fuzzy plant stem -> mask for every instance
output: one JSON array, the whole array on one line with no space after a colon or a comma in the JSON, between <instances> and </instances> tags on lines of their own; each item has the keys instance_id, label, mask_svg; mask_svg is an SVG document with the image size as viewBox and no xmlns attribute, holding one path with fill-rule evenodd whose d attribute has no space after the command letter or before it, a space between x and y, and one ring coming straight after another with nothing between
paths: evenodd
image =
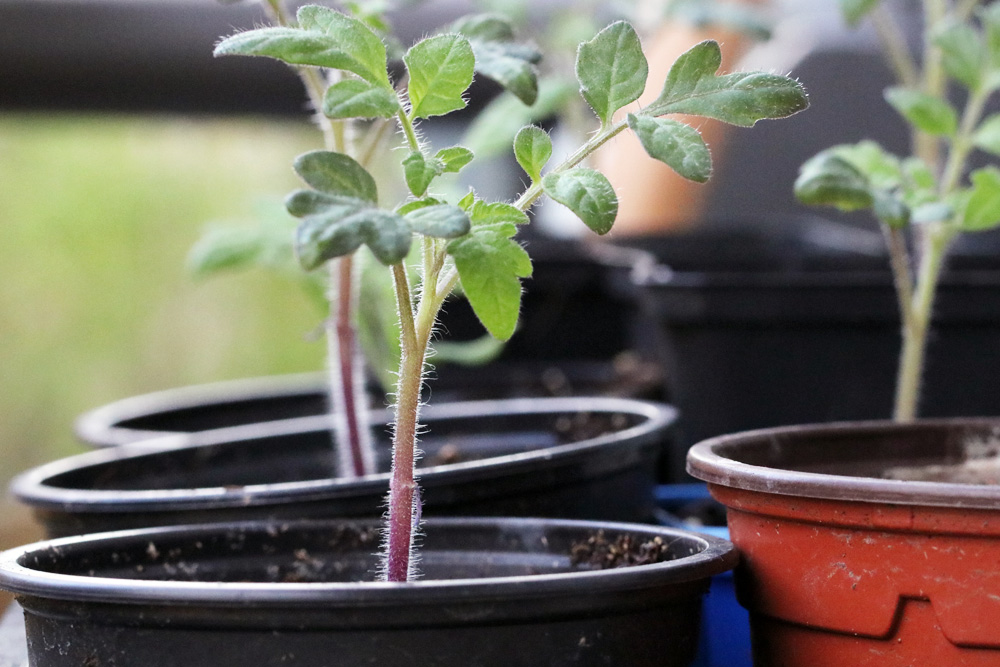
<instances>
[{"instance_id":1,"label":"fuzzy plant stem","mask_svg":"<svg viewBox=\"0 0 1000 667\"><path fill-rule=\"evenodd\" d=\"M937 284L952 235L945 227L935 226L924 235L924 245L915 290L909 310L910 317L903 322L903 342L899 365L894 414L895 421L911 421L916 417L919 401L921 381L926 353L926 344Z\"/></svg>"},{"instance_id":2,"label":"fuzzy plant stem","mask_svg":"<svg viewBox=\"0 0 1000 667\"><path fill-rule=\"evenodd\" d=\"M400 263L391 267L401 330L401 357L395 405L395 429L393 435L393 457L388 504L389 508L383 559L384 578L388 581L397 582L407 581L413 573L412 548L419 500L415 470L421 387L423 383L426 358L437 315L444 301L458 283L458 273L452 268L445 272L446 248L432 239L425 237L422 256L422 292L415 310L405 264ZM624 120L604 128L552 171L564 171L578 164L599 147L628 127ZM421 150L411 118L400 111L398 121L411 150ZM541 183L533 183L513 205L526 212L542 194Z\"/></svg>"},{"instance_id":3,"label":"fuzzy plant stem","mask_svg":"<svg viewBox=\"0 0 1000 667\"><path fill-rule=\"evenodd\" d=\"M330 410L333 418L335 447L337 454L339 476L348 478L362 476L376 472L373 440L367 424L364 369L354 321L355 295L357 277L352 256L348 256L329 263L330 284L329 297L332 312L326 323L330 381ZM321 112L325 86L322 75L315 68L296 68L314 110L314 119L323 134L327 150L343 152L347 142L344 123L332 121ZM265 6L275 24L285 26L290 23L283 0L267 0Z\"/></svg>"}]
</instances>

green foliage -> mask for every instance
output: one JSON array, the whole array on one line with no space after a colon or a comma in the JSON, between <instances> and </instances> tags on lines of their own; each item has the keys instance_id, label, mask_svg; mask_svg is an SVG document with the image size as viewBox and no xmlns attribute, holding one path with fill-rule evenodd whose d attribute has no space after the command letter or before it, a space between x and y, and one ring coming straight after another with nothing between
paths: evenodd
<instances>
[{"instance_id":1,"label":"green foliage","mask_svg":"<svg viewBox=\"0 0 1000 667\"><path fill-rule=\"evenodd\" d=\"M445 34L425 39L410 48L404 57L409 76L408 95L411 106L410 118L425 118L446 114L466 107L466 102L463 96L472 81L476 62L469 40L459 34Z\"/></svg>"},{"instance_id":2,"label":"green foliage","mask_svg":"<svg viewBox=\"0 0 1000 667\"><path fill-rule=\"evenodd\" d=\"M803 165L794 187L796 196L801 202L811 205L829 205L845 211L851 211L871 207L873 202L869 181L861 171L833 150L827 150L812 158Z\"/></svg>"},{"instance_id":3,"label":"green foliage","mask_svg":"<svg viewBox=\"0 0 1000 667\"><path fill-rule=\"evenodd\" d=\"M1000 169L991 165L972 172L971 177L972 185L969 191L967 202L962 213L960 224L961 228L966 231L982 231L996 228L1000 223Z\"/></svg>"},{"instance_id":4,"label":"green foliage","mask_svg":"<svg viewBox=\"0 0 1000 667\"><path fill-rule=\"evenodd\" d=\"M306 153L296 158L293 166L297 174L311 187L323 193L357 198L373 204L378 202L377 186L373 177L356 161L348 155L331 151L316 150ZM294 211L292 215L302 215Z\"/></svg>"},{"instance_id":5,"label":"green foliage","mask_svg":"<svg viewBox=\"0 0 1000 667\"><path fill-rule=\"evenodd\" d=\"M602 235L610 231L617 214L618 202L612 186L605 176L599 172L585 167L578 167L567 171L550 173L543 178L542 182L545 193L554 200L569 208L575 214L593 231Z\"/></svg>"},{"instance_id":6,"label":"green foliage","mask_svg":"<svg viewBox=\"0 0 1000 667\"><path fill-rule=\"evenodd\" d=\"M659 97L648 107L642 111L642 115L657 116L676 113L699 115L739 126L751 126L761 119L786 117L804 109L809 105L802 85L788 77L760 72L744 72L716 75L722 60L719 45L713 41L704 41L681 55L671 68Z\"/></svg>"},{"instance_id":7,"label":"green foliage","mask_svg":"<svg viewBox=\"0 0 1000 667\"><path fill-rule=\"evenodd\" d=\"M665 163L683 177L696 182L705 182L709 179L712 169L711 157L708 149L698 132L686 124L675 120L663 118L654 118L629 114L627 120L629 126L636 135L647 153L652 157Z\"/></svg>"},{"instance_id":8,"label":"green foliage","mask_svg":"<svg viewBox=\"0 0 1000 667\"><path fill-rule=\"evenodd\" d=\"M534 183L541 180L541 172L552 155L552 142L547 132L535 126L526 126L517 133L514 140L514 151L517 162L525 171Z\"/></svg>"},{"instance_id":9,"label":"green foliage","mask_svg":"<svg viewBox=\"0 0 1000 667\"><path fill-rule=\"evenodd\" d=\"M515 330L519 313L521 289L520 279L530 276L532 268L527 252L513 239L518 225L527 221L526 215L515 207L501 203L487 203L477 199L467 212L473 224L469 234L448 244L448 253L453 259L461 280L463 290L477 316L491 335L500 340L507 340Z\"/></svg>"},{"instance_id":10,"label":"green foliage","mask_svg":"<svg viewBox=\"0 0 1000 667\"><path fill-rule=\"evenodd\" d=\"M648 73L648 65L637 34L627 22L616 22L604 29L590 41L580 45L576 65L576 74L581 86L581 93L601 121L602 125L608 125L614 112L639 98L644 90Z\"/></svg>"},{"instance_id":11,"label":"green foliage","mask_svg":"<svg viewBox=\"0 0 1000 667\"><path fill-rule=\"evenodd\" d=\"M348 71L377 86L391 88L386 67L387 56L384 43L369 27L359 20L329 8L308 5L300 8L297 14L299 28L274 26L239 33L223 40L215 47L214 55L268 56L289 64L331 68Z\"/></svg>"},{"instance_id":12,"label":"green foliage","mask_svg":"<svg viewBox=\"0 0 1000 667\"><path fill-rule=\"evenodd\" d=\"M529 106L535 103L538 95L538 74L536 66L542 54L535 48L516 42L513 27L507 19L497 14L483 14L463 18L454 23L451 30L467 37L474 52L477 72L499 83L524 104Z\"/></svg>"},{"instance_id":13,"label":"green foliage","mask_svg":"<svg viewBox=\"0 0 1000 667\"><path fill-rule=\"evenodd\" d=\"M957 114L947 101L919 91L902 87L893 87L885 90L885 100L910 123L919 129L929 134L941 136L952 136L956 133L958 123Z\"/></svg>"},{"instance_id":14,"label":"green foliage","mask_svg":"<svg viewBox=\"0 0 1000 667\"><path fill-rule=\"evenodd\" d=\"M399 101L393 90L361 80L350 79L334 83L328 88L324 97L322 111L328 117L334 119L365 118L392 118L399 110Z\"/></svg>"}]
</instances>

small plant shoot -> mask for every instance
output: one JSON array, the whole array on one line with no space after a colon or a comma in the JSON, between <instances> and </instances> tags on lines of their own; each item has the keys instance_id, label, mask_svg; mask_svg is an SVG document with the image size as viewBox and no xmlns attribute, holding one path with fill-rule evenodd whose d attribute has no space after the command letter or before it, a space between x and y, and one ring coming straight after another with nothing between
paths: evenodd
<instances>
[{"instance_id":1,"label":"small plant shoot","mask_svg":"<svg viewBox=\"0 0 1000 667\"><path fill-rule=\"evenodd\" d=\"M384 559L385 579L402 582L414 575L413 538L418 527L419 503L415 468L421 391L438 311L459 285L488 332L502 341L514 334L520 308L522 280L532 275L531 259L516 238L518 228L530 222L529 211L543 194L568 207L592 230L604 235L612 229L618 205L615 193L602 173L580 165L588 155L623 131L634 130L651 156L670 165L687 178L704 182L712 171L707 149L694 129L665 115L680 113L701 115L748 127L760 119L785 117L807 107L804 89L793 79L765 73L717 74L721 55L715 42L699 43L676 62L655 104L621 115L622 109L635 101L646 86L647 64L638 36L628 23L616 22L579 47L576 69L580 91L595 114L596 133L567 158L553 165L551 140L542 129L528 125L518 133L512 150L530 185L514 202L485 201L472 191L452 201L434 187L441 175L460 171L475 159L471 151L461 146L434 147L419 139L419 121L463 109L474 74L494 78L527 105L537 101L537 49L516 42L511 25L498 15L474 15L412 45L402 57L403 75L392 78L383 39L358 18L322 6L301 7L295 20L234 35L218 43L216 55L267 56L302 68L325 85L316 95L333 137L343 133L340 123L392 118L398 142L383 149L397 158L399 180L410 191L405 201L384 202L376 180L348 144L300 156L294 166L305 187L288 195L287 209L300 220L294 248L303 267L309 270L369 251L391 276L399 319L401 357L396 385L392 467Z\"/></svg>"},{"instance_id":2,"label":"small plant shoot","mask_svg":"<svg viewBox=\"0 0 1000 667\"><path fill-rule=\"evenodd\" d=\"M889 61L894 67L900 84L886 89L884 99L911 127L912 155L896 156L872 141L827 148L804 164L795 185L796 195L803 203L836 207L842 211L870 210L886 234L902 322L903 346L899 366L894 414L896 420L909 421L917 415L922 371L934 299L946 253L959 233L990 230L1000 225L1000 169L992 165L970 170L969 159L975 149L1000 156L1000 114L984 116L986 105L1000 87L1000 3L935 2L926 22L923 54L914 58L904 47L893 18L881 0L841 0L844 17L853 25L868 17L877 23ZM949 94L952 88L962 88L961 103L956 105Z\"/></svg>"}]
</instances>

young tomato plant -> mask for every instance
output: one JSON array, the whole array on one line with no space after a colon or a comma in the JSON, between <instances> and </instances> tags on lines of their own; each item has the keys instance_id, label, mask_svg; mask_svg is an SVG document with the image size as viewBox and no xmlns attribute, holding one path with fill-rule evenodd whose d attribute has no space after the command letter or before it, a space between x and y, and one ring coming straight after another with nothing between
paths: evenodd
<instances>
[{"instance_id":1,"label":"young tomato plant","mask_svg":"<svg viewBox=\"0 0 1000 667\"><path fill-rule=\"evenodd\" d=\"M530 102L536 90L533 66L538 54L513 42L509 23L491 14L460 20L450 30L415 43L403 56L404 74L396 81L390 76L385 44L364 22L329 8L308 5L298 11L296 23L243 32L221 41L216 55L269 56L293 65L337 72L323 94L322 109L330 120L369 118L395 121L401 144L385 149L403 156L398 167L410 193L404 202L382 202L377 182L360 161L340 150L320 150L300 156L293 167L308 187L290 194L287 209L301 221L294 240L299 261L309 270L352 256L364 245L392 275L399 318L401 357L398 373L393 430L393 456L384 560L385 579L405 582L413 573L413 537L419 518L419 496L415 474L421 388L436 318L444 300L460 285L486 330L504 341L514 332L520 308L521 280L531 275L531 260L515 238L519 226L529 223L528 211L543 194L568 207L593 231L605 235L613 225L619 203L602 173L579 165L590 153L625 130L634 131L649 154L694 181L707 181L712 168L708 149L694 128L664 116L671 114L700 115L747 127L764 118L785 117L808 106L802 86L787 77L758 72L717 75L721 60L719 45L707 40L681 55L670 71L657 100L618 119L615 113L634 102L646 87L647 63L638 36L627 22L614 23L578 48L576 71L582 95L596 115L600 125L588 141L559 164L549 165L553 147L547 133L534 126L523 127L514 140L514 155L531 183L515 202L486 202L471 192L452 202L432 189L440 175L461 170L475 158L469 149L456 145L436 150L419 139L418 124L427 118L446 115L467 106L464 97L476 71L495 78ZM416 277L404 259L416 254Z\"/></svg>"},{"instance_id":2,"label":"young tomato plant","mask_svg":"<svg viewBox=\"0 0 1000 667\"><path fill-rule=\"evenodd\" d=\"M885 91L885 99L911 126L911 156L895 156L871 140L828 148L804 164L795 185L796 196L807 204L830 205L846 211L869 209L879 221L887 239L902 323L903 346L899 364L894 415L900 421L912 420L917 414L922 371L933 303L946 253L958 234L987 230L1000 226L1000 169L992 165L969 171L969 157L975 148L1000 156L1000 113L983 119L986 103L1000 87L1000 2L979 7L977 2L924 1L925 22L922 54L912 57L891 14L880 0L841 0L845 16L851 24L871 15L899 82ZM963 89L962 103L954 106L949 96L949 83Z\"/></svg>"}]
</instances>

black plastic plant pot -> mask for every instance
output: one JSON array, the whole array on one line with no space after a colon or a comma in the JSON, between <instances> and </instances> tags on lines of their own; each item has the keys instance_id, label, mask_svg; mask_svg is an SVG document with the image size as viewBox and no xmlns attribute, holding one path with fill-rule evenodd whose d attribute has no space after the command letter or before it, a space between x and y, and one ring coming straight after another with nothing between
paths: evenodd
<instances>
[{"instance_id":1,"label":"black plastic plant pot","mask_svg":"<svg viewBox=\"0 0 1000 667\"><path fill-rule=\"evenodd\" d=\"M11 550L0 556L0 586L15 593L24 610L29 656L33 667L79 667L83 665L156 665L160 667L217 667L227 665L326 667L331 664L411 667L415 665L458 666L619 665L668 667L690 664L696 647L700 605L711 576L734 567L737 555L728 541L656 526L538 519L428 519L421 540L421 578L406 584L374 583L381 530L373 521L241 522L126 531L61 539Z\"/></svg>"},{"instance_id":2,"label":"black plastic plant pot","mask_svg":"<svg viewBox=\"0 0 1000 667\"><path fill-rule=\"evenodd\" d=\"M880 241L848 230L803 223L798 234L790 238L768 239L751 235L707 235L643 241L643 247L657 254L662 265L636 279L644 291L644 306L658 324L669 401L680 409L679 438L684 445L726 433L782 425L885 418L891 415L900 343L900 322L892 280ZM921 413L930 417L1000 412L1000 393L988 390L995 385L1000 355L1000 263L982 254L958 252L942 277L930 336ZM671 468L683 471L680 459Z\"/></svg>"},{"instance_id":3,"label":"black plastic plant pot","mask_svg":"<svg viewBox=\"0 0 1000 667\"><path fill-rule=\"evenodd\" d=\"M86 444L98 447L115 446L176 433L190 433L309 416L319 416L328 412L328 376L323 372L235 380L170 389L122 399L86 412L75 421L75 433ZM663 397L663 380L658 366L641 363L637 357L625 354L608 361L506 362L480 367L446 366L437 370L428 385L428 395L436 402L532 397L597 396L655 399ZM372 391L372 405L384 405L386 399Z\"/></svg>"},{"instance_id":4,"label":"black plastic plant pot","mask_svg":"<svg viewBox=\"0 0 1000 667\"><path fill-rule=\"evenodd\" d=\"M279 519L382 516L388 487L389 473L351 479L334 478L330 425L327 417L305 418L183 435L102 449L50 463L24 473L11 482L14 495L32 507L50 537L161 525L271 518ZM657 459L677 414L670 406L628 399L602 398L549 398L439 404L425 408L421 420L427 427L420 444L424 454L419 475L424 515L540 516L637 521L653 517ZM380 437L381 469L389 469L388 414L382 411L373 422Z\"/></svg>"}]
</instances>

